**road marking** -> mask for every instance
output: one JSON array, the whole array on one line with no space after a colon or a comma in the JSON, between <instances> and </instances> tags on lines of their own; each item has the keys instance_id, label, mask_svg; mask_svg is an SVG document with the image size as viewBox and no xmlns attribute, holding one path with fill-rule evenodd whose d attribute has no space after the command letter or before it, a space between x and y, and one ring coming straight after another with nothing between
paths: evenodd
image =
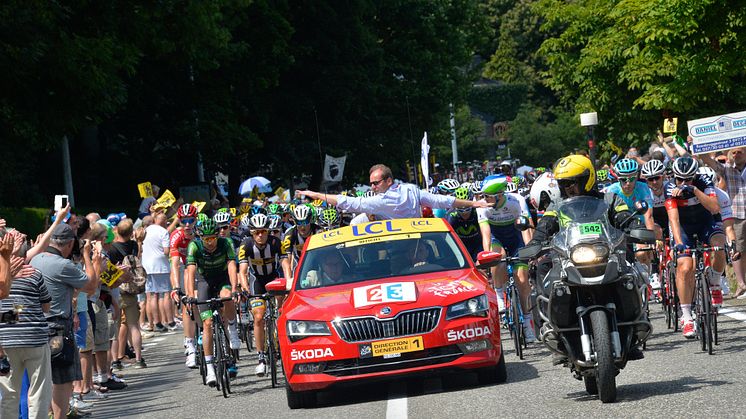
<instances>
[{"instance_id":1,"label":"road marking","mask_svg":"<svg viewBox=\"0 0 746 419\"><path fill-rule=\"evenodd\" d=\"M389 398L387 402L386 419L404 419L408 418L408 405L406 391L406 386L401 383L391 384L389 392Z\"/></svg>"},{"instance_id":2,"label":"road marking","mask_svg":"<svg viewBox=\"0 0 746 419\"><path fill-rule=\"evenodd\" d=\"M157 338L149 339L149 342L142 344L143 347L148 347L156 345L157 343L165 340L167 338L163 337L159 337Z\"/></svg>"},{"instance_id":3,"label":"road marking","mask_svg":"<svg viewBox=\"0 0 746 419\"><path fill-rule=\"evenodd\" d=\"M721 308L718 313L719 313L740 321L746 322L746 313L743 312L729 307L721 307Z\"/></svg>"}]
</instances>

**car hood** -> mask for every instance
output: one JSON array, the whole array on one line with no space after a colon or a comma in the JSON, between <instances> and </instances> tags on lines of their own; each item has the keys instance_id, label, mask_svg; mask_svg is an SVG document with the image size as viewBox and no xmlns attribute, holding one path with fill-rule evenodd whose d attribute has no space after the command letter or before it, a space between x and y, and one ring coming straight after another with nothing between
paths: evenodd
<instances>
[{"instance_id":1,"label":"car hood","mask_svg":"<svg viewBox=\"0 0 746 419\"><path fill-rule=\"evenodd\" d=\"M335 286L304 290L298 290L291 293L290 299L284 306L287 311L284 313L288 319L299 320L324 320L329 321L339 318L373 315L380 318L390 318L396 316L399 312L422 307L444 307L476 295L482 295L488 287L483 276L473 269L461 269L449 271L420 274L365 281Z\"/></svg>"}]
</instances>

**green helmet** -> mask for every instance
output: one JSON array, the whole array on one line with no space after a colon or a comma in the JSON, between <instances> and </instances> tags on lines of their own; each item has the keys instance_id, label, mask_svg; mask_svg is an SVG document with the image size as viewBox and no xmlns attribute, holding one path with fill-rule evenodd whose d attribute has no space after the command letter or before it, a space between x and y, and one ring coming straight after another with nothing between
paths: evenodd
<instances>
[{"instance_id":1,"label":"green helmet","mask_svg":"<svg viewBox=\"0 0 746 419\"><path fill-rule=\"evenodd\" d=\"M197 216L197 220L198 224L200 224L209 219L209 217L207 214L203 213L199 213Z\"/></svg>"},{"instance_id":2,"label":"green helmet","mask_svg":"<svg viewBox=\"0 0 746 419\"><path fill-rule=\"evenodd\" d=\"M498 194L506 191L507 187L507 178L504 176L497 176L491 179L485 179L482 188L481 192L485 194L492 195Z\"/></svg>"},{"instance_id":3,"label":"green helmet","mask_svg":"<svg viewBox=\"0 0 746 419\"><path fill-rule=\"evenodd\" d=\"M217 224L213 220L208 218L200 223L199 228L199 234L202 236L218 235Z\"/></svg>"},{"instance_id":4,"label":"green helmet","mask_svg":"<svg viewBox=\"0 0 746 419\"><path fill-rule=\"evenodd\" d=\"M268 213L271 214L281 214L281 208L279 204L273 203L268 205Z\"/></svg>"},{"instance_id":5,"label":"green helmet","mask_svg":"<svg viewBox=\"0 0 746 419\"><path fill-rule=\"evenodd\" d=\"M454 191L454 194L455 198L465 200L470 200L472 197L471 191L468 188L461 186Z\"/></svg>"},{"instance_id":6,"label":"green helmet","mask_svg":"<svg viewBox=\"0 0 746 419\"><path fill-rule=\"evenodd\" d=\"M229 213L229 208L220 208L216 211L219 213Z\"/></svg>"}]
</instances>

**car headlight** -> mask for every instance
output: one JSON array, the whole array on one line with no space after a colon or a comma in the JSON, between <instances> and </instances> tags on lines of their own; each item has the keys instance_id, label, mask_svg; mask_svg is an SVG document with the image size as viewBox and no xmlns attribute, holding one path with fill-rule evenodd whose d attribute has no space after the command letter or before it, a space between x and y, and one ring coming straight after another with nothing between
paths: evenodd
<instances>
[{"instance_id":1,"label":"car headlight","mask_svg":"<svg viewBox=\"0 0 746 419\"><path fill-rule=\"evenodd\" d=\"M578 245L572 249L570 256L572 262L579 265L584 265L605 263L608 260L609 250L607 246L597 244L595 245Z\"/></svg>"},{"instance_id":2,"label":"car headlight","mask_svg":"<svg viewBox=\"0 0 746 419\"><path fill-rule=\"evenodd\" d=\"M310 321L288 320L287 327L288 336L291 341L296 341L311 336L327 336L332 334L326 322Z\"/></svg>"},{"instance_id":3,"label":"car headlight","mask_svg":"<svg viewBox=\"0 0 746 419\"><path fill-rule=\"evenodd\" d=\"M475 316L486 317L489 309L488 299L486 294L482 294L482 295L470 298L466 300L448 306L446 319L449 320L466 316Z\"/></svg>"}]
</instances>

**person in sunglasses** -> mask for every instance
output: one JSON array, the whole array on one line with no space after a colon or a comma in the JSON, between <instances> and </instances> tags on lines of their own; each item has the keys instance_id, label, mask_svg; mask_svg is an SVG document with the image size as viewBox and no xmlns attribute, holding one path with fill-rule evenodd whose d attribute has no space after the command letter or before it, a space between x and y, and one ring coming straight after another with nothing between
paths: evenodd
<instances>
[{"instance_id":1,"label":"person in sunglasses","mask_svg":"<svg viewBox=\"0 0 746 419\"><path fill-rule=\"evenodd\" d=\"M299 261L302 250L306 241L310 236L323 230L315 222L315 210L313 206L309 204L303 204L295 207L292 214L295 225L286 230L282 242L282 253L286 255L290 262L290 266L291 270L295 268L295 264Z\"/></svg>"},{"instance_id":2,"label":"person in sunglasses","mask_svg":"<svg viewBox=\"0 0 746 419\"><path fill-rule=\"evenodd\" d=\"M483 200L471 201L458 199L453 196L437 195L424 190L420 190L416 185L405 183L395 183L391 169L383 164L377 164L371 167L369 174L371 188L377 195L370 197L356 197L328 194L305 190L296 191L296 195L316 200L322 200L338 208L338 210L358 213L375 214L377 220L407 218L418 218L423 216L423 206L435 209L452 209L464 207L483 208L492 206Z\"/></svg>"},{"instance_id":3,"label":"person in sunglasses","mask_svg":"<svg viewBox=\"0 0 746 419\"><path fill-rule=\"evenodd\" d=\"M667 184L665 205L668 213L671 234L674 239L677 258L676 283L681 304L681 326L684 337L693 339L696 335L695 324L692 316L691 303L694 293L694 269L691 254L684 252L689 248L695 247L698 239L701 243L713 246L725 246L725 236L722 230L717 224L713 214L720 213L720 208L714 187L710 179L697 174L699 167L698 161L689 156L676 158L672 167L675 181ZM717 303L716 299L722 300L720 285L720 278L725 268L725 256L723 251L711 252L711 267L706 270L713 302Z\"/></svg>"}]
</instances>

